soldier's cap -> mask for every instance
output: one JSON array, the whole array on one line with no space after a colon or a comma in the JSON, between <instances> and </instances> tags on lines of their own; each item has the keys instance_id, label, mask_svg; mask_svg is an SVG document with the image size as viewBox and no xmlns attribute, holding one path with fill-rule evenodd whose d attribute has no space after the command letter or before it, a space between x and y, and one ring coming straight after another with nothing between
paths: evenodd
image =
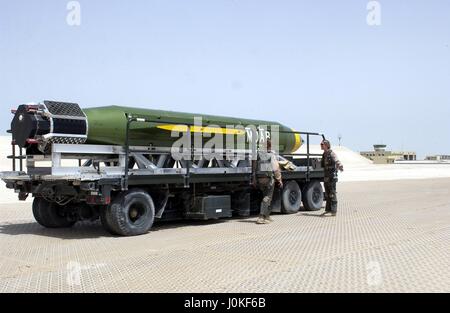
<instances>
[{"instance_id":1,"label":"soldier's cap","mask_svg":"<svg viewBox=\"0 0 450 313\"><path fill-rule=\"evenodd\" d=\"M322 146L322 144L327 146L329 149L331 146L331 144L329 140L323 140L321 144Z\"/></svg>"}]
</instances>

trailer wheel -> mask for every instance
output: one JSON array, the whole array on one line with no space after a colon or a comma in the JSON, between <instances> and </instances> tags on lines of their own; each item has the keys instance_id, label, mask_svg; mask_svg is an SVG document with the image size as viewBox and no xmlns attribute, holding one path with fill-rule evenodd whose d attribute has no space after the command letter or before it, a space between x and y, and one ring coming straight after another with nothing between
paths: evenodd
<instances>
[{"instance_id":1,"label":"trailer wheel","mask_svg":"<svg viewBox=\"0 0 450 313\"><path fill-rule=\"evenodd\" d=\"M316 211L321 209L323 205L323 189L321 184L317 181L310 181L305 187L303 191L303 204L304 208L308 211Z\"/></svg>"},{"instance_id":2,"label":"trailer wheel","mask_svg":"<svg viewBox=\"0 0 450 313\"><path fill-rule=\"evenodd\" d=\"M296 181L289 181L284 187L282 193L282 203L281 212L285 214L293 214L298 212L301 206L302 199L302 195L300 187Z\"/></svg>"},{"instance_id":3,"label":"trailer wheel","mask_svg":"<svg viewBox=\"0 0 450 313\"><path fill-rule=\"evenodd\" d=\"M151 196L146 192L140 189L132 189L118 195L106 209L103 214L102 223L106 225L105 229L114 234L125 236L134 236L144 234L149 231L153 224L155 213L155 207Z\"/></svg>"},{"instance_id":4,"label":"trailer wheel","mask_svg":"<svg viewBox=\"0 0 450 313\"><path fill-rule=\"evenodd\" d=\"M108 207L106 206L99 208L99 214L101 223L103 228L108 232L114 235L118 235L117 234L110 226L110 222L107 219L107 213Z\"/></svg>"},{"instance_id":5,"label":"trailer wheel","mask_svg":"<svg viewBox=\"0 0 450 313\"><path fill-rule=\"evenodd\" d=\"M49 202L42 198L35 198L32 205L32 209L35 220L41 225L47 228L67 228L73 226L75 223L75 221L69 219L65 216L63 211L63 207L55 203Z\"/></svg>"}]
</instances>

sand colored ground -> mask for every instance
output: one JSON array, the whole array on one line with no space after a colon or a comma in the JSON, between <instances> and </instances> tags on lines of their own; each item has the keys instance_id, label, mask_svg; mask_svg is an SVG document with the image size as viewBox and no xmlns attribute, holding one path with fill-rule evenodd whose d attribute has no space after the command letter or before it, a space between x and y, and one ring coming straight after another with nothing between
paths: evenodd
<instances>
[{"instance_id":1,"label":"sand colored ground","mask_svg":"<svg viewBox=\"0 0 450 313\"><path fill-rule=\"evenodd\" d=\"M440 292L450 292L450 206L449 179L361 182L344 182L339 185L339 211L337 217L319 217L320 212L302 212L292 215L273 214L274 222L268 225L255 225L256 218L237 218L214 221L188 221L158 224L146 235L135 237L114 237L105 232L99 223L80 223L69 229L45 229L36 223L27 204L8 205L0 204L0 292L210 292Z\"/></svg>"}]
</instances>

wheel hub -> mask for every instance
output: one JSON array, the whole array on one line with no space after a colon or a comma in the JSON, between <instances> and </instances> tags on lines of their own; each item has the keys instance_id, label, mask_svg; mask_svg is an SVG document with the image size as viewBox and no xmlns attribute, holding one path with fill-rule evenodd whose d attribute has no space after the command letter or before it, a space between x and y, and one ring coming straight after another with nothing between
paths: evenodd
<instances>
[{"instance_id":1,"label":"wheel hub","mask_svg":"<svg viewBox=\"0 0 450 313\"><path fill-rule=\"evenodd\" d=\"M289 200L291 204L295 204L297 202L298 196L296 192L295 191L291 191L289 195Z\"/></svg>"},{"instance_id":2,"label":"wheel hub","mask_svg":"<svg viewBox=\"0 0 450 313\"><path fill-rule=\"evenodd\" d=\"M318 202L320 197L320 194L317 190L313 192L313 194L312 198L314 202Z\"/></svg>"},{"instance_id":3,"label":"wheel hub","mask_svg":"<svg viewBox=\"0 0 450 313\"><path fill-rule=\"evenodd\" d=\"M134 220L138 217L139 213L137 209L135 208L131 208L129 214L130 218L133 220Z\"/></svg>"}]
</instances>

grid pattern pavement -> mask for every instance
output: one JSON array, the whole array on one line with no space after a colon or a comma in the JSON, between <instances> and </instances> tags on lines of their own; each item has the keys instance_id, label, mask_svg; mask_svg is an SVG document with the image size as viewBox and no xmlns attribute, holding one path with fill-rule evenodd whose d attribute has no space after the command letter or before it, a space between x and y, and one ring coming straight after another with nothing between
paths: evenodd
<instances>
[{"instance_id":1,"label":"grid pattern pavement","mask_svg":"<svg viewBox=\"0 0 450 313\"><path fill-rule=\"evenodd\" d=\"M30 203L0 205L0 292L314 292L450 292L450 179L442 179L338 183L339 212L337 217L319 217L320 212L303 212L293 215L274 215L274 222L267 225L255 225L255 218L231 219L209 222L176 222L157 224L151 232L143 236L123 238L107 235L98 222L80 224L71 229L44 229L33 221Z\"/></svg>"}]
</instances>

